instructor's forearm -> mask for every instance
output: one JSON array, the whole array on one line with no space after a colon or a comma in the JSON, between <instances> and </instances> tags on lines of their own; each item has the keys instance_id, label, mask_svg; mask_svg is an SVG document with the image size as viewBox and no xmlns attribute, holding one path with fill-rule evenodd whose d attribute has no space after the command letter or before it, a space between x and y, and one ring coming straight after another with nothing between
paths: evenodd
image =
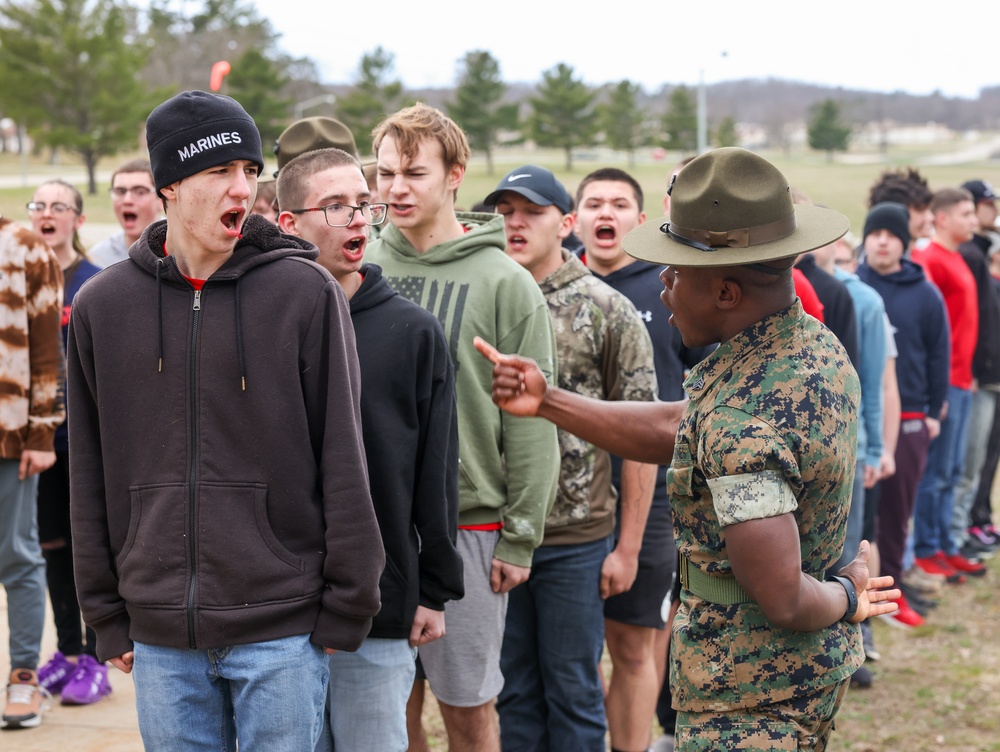
<instances>
[{"instance_id":1,"label":"instructor's forearm","mask_svg":"<svg viewBox=\"0 0 1000 752\"><path fill-rule=\"evenodd\" d=\"M671 461L677 429L687 401L674 402L607 401L588 398L559 388L551 387L547 390L537 415L551 421L561 428L597 446L623 458L644 463L669 465Z\"/></svg>"}]
</instances>

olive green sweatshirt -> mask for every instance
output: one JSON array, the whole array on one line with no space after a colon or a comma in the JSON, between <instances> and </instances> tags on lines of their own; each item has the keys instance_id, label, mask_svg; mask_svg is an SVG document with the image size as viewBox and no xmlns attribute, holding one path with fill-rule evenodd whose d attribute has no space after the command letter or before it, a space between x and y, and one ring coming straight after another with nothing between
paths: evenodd
<instances>
[{"instance_id":1,"label":"olive green sweatshirt","mask_svg":"<svg viewBox=\"0 0 1000 752\"><path fill-rule=\"evenodd\" d=\"M518 566L530 566L534 548L541 542L545 521L553 503L558 480L560 454L555 426L543 419L514 417L500 411L491 400L492 365L475 350L472 339L478 335L505 353L516 353L536 360L551 384L555 382L555 341L546 303L532 276L504 253L505 241L502 217L491 214L458 214L468 231L464 236L435 246L423 253L418 252L395 226L387 226L366 253L366 259L381 266L391 286L438 317L443 327L455 366L460 448L460 526L480 525L502 521L503 526L495 557Z\"/></svg>"}]
</instances>

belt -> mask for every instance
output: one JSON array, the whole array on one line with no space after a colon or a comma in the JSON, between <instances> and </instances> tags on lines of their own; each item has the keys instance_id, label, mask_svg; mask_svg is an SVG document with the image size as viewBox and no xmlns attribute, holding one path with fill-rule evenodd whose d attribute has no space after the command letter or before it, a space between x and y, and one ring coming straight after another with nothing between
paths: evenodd
<instances>
[{"instance_id":1,"label":"belt","mask_svg":"<svg viewBox=\"0 0 1000 752\"><path fill-rule=\"evenodd\" d=\"M685 590L702 599L720 605L732 605L753 602L732 574L710 575L691 565L689 559L682 555L679 559L679 577L681 585Z\"/></svg>"}]
</instances>

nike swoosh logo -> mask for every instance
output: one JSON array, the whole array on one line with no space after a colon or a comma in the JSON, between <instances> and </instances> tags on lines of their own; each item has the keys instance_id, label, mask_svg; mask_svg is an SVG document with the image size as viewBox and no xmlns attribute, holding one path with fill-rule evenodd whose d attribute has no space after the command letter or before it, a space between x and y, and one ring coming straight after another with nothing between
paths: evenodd
<instances>
[{"instance_id":1,"label":"nike swoosh logo","mask_svg":"<svg viewBox=\"0 0 1000 752\"><path fill-rule=\"evenodd\" d=\"M512 175L507 178L507 182L513 182L521 178L528 177L532 177L532 174L518 174L516 175Z\"/></svg>"}]
</instances>

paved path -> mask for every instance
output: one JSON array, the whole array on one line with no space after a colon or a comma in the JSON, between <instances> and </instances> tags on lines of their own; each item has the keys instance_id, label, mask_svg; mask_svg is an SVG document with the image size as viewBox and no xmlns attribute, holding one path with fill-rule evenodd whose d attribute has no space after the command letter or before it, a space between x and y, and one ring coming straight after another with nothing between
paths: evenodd
<instances>
[{"instance_id":1,"label":"paved path","mask_svg":"<svg viewBox=\"0 0 1000 752\"><path fill-rule=\"evenodd\" d=\"M10 731L0 729L0 750L22 752L140 752L143 748L138 730L132 678L110 667L109 676L114 692L91 706L62 706L56 697L50 711L44 715L40 726L33 729ZM7 604L5 592L0 587L0 673L5 687L9 673ZM55 652L56 642L51 611L48 611L42 650L42 663Z\"/></svg>"}]
</instances>

